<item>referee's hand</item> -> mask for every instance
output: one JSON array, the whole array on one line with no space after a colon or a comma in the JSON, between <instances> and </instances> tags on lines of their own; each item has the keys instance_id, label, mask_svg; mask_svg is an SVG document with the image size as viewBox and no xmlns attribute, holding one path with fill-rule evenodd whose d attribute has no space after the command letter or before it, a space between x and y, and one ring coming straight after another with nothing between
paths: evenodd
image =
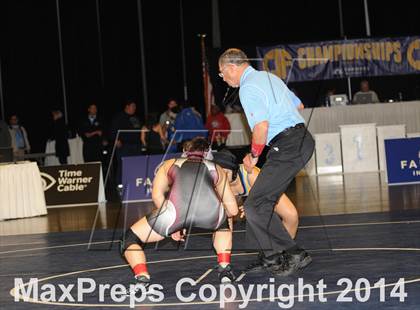
<instances>
[{"instance_id":1,"label":"referee's hand","mask_svg":"<svg viewBox=\"0 0 420 310\"><path fill-rule=\"evenodd\" d=\"M249 153L244 157L243 162L245 168L248 173L252 173L253 171L253 169L256 165L258 161L258 157L256 158L252 157L250 153Z\"/></svg>"}]
</instances>

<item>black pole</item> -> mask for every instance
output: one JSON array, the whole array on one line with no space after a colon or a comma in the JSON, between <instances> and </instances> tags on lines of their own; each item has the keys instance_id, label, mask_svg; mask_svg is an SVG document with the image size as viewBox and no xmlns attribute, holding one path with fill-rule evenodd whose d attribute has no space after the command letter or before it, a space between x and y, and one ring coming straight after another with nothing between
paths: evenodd
<instances>
[{"instance_id":1,"label":"black pole","mask_svg":"<svg viewBox=\"0 0 420 310\"><path fill-rule=\"evenodd\" d=\"M99 4L99 0L97 0L95 1L96 7L96 15L97 25L98 41L98 45L100 72L101 84L103 90L104 88L104 69L103 58L102 41L101 28L100 15Z\"/></svg>"},{"instance_id":2,"label":"black pole","mask_svg":"<svg viewBox=\"0 0 420 310\"><path fill-rule=\"evenodd\" d=\"M340 27L340 37L346 39L344 28L343 15L342 0L338 0L339 17ZM352 99L352 93L351 78L349 77L346 78L347 82L348 92L348 97L351 103Z\"/></svg>"},{"instance_id":3,"label":"black pole","mask_svg":"<svg viewBox=\"0 0 420 310\"><path fill-rule=\"evenodd\" d=\"M4 103L3 88L2 75L1 58L0 59L0 99L1 115L0 119L6 120L5 110L4 105L5 105Z\"/></svg>"},{"instance_id":4,"label":"black pole","mask_svg":"<svg viewBox=\"0 0 420 310\"><path fill-rule=\"evenodd\" d=\"M141 61L142 82L143 98L144 114L145 118L148 113L148 103L147 84L145 54L144 43L143 24L143 20L142 9L141 0L137 0L138 20L139 33Z\"/></svg>"},{"instance_id":5,"label":"black pole","mask_svg":"<svg viewBox=\"0 0 420 310\"><path fill-rule=\"evenodd\" d=\"M220 48L221 46L221 35L220 28L219 7L219 0L212 0L212 38L213 48Z\"/></svg>"},{"instance_id":6,"label":"black pole","mask_svg":"<svg viewBox=\"0 0 420 310\"><path fill-rule=\"evenodd\" d=\"M345 36L344 31L343 15L342 4L342 0L338 0L339 14L340 31L340 37L343 38Z\"/></svg>"},{"instance_id":7,"label":"black pole","mask_svg":"<svg viewBox=\"0 0 420 310\"><path fill-rule=\"evenodd\" d=\"M61 29L61 22L60 13L59 0L56 0L56 7L57 21L59 45L60 64L61 74L61 78L63 94L63 99L64 113L65 123L68 124L67 100L64 69L63 54L62 38Z\"/></svg>"},{"instance_id":8,"label":"black pole","mask_svg":"<svg viewBox=\"0 0 420 310\"><path fill-rule=\"evenodd\" d=\"M180 19L181 41L182 61L183 80L184 90L184 101L187 102L188 100L188 87L187 83L186 66L185 47L184 32L183 9L182 0L180 0Z\"/></svg>"}]
</instances>

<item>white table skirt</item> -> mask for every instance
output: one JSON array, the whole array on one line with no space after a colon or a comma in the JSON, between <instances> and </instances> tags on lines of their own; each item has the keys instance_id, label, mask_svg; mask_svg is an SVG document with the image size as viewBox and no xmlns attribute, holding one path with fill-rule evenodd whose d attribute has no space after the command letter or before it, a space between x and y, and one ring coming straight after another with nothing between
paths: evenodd
<instances>
[{"instance_id":1,"label":"white table skirt","mask_svg":"<svg viewBox=\"0 0 420 310\"><path fill-rule=\"evenodd\" d=\"M240 146L249 145L250 143L251 132L248 125L245 115L240 113L231 113L229 114L225 114L226 118L229 120L231 131L227 139L226 144L228 146Z\"/></svg>"},{"instance_id":2,"label":"white table skirt","mask_svg":"<svg viewBox=\"0 0 420 310\"><path fill-rule=\"evenodd\" d=\"M75 138L68 140L70 152L70 154L67 159L67 164L80 164L84 163L83 154L83 140L78 136ZM44 166L53 166L60 165L58 157L54 156L46 156ZM45 153L55 153L55 142L56 141L52 140L47 141Z\"/></svg>"},{"instance_id":3,"label":"white table skirt","mask_svg":"<svg viewBox=\"0 0 420 310\"><path fill-rule=\"evenodd\" d=\"M39 169L35 162L25 162L23 163L4 165L0 165L0 220L38 216L47 214L45 198Z\"/></svg>"}]
</instances>

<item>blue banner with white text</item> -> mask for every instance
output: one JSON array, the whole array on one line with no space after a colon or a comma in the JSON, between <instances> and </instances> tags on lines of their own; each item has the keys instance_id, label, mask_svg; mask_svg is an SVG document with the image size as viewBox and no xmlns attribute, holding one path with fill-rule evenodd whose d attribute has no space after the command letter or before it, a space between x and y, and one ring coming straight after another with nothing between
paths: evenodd
<instances>
[{"instance_id":1,"label":"blue banner with white text","mask_svg":"<svg viewBox=\"0 0 420 310\"><path fill-rule=\"evenodd\" d=\"M172 153L164 155L130 156L122 158L122 179L123 187L122 200L126 202L141 201L149 201L153 198L151 197L152 189L152 185L156 169L164 160L168 160L173 158L180 157L181 153Z\"/></svg>"},{"instance_id":2,"label":"blue banner with white text","mask_svg":"<svg viewBox=\"0 0 420 310\"><path fill-rule=\"evenodd\" d=\"M294 82L316 80L337 79L351 77L360 77L409 74L420 74L420 35L411 37L389 38L375 38L318 42L297 44L279 45L267 47L257 47L257 54L262 60L258 61L257 69L272 72L287 82Z\"/></svg>"},{"instance_id":3,"label":"blue banner with white text","mask_svg":"<svg viewBox=\"0 0 420 310\"><path fill-rule=\"evenodd\" d=\"M400 139L385 139L385 146L386 158L387 166L388 182L390 185L395 184L420 183L420 138L404 138Z\"/></svg>"}]
</instances>

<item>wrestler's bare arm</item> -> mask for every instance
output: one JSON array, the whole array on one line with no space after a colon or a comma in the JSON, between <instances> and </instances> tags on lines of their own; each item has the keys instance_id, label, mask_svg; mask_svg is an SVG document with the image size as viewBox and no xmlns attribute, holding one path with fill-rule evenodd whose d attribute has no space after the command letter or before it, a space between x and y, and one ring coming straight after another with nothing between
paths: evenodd
<instances>
[{"instance_id":1,"label":"wrestler's bare arm","mask_svg":"<svg viewBox=\"0 0 420 310\"><path fill-rule=\"evenodd\" d=\"M248 173L248 179L249 183L251 186L251 188L254 184L260 172L260 170L258 168L254 167L251 173Z\"/></svg>"}]
</instances>

